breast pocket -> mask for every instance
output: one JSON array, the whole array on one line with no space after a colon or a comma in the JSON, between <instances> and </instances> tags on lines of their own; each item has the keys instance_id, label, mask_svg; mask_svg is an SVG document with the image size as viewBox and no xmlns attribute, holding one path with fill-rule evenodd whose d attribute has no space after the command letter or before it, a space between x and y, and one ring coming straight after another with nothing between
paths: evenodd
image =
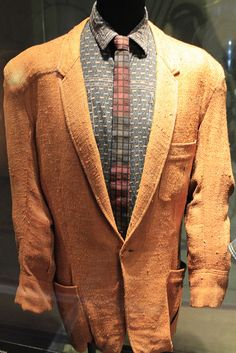
<instances>
[{"instance_id":1,"label":"breast pocket","mask_svg":"<svg viewBox=\"0 0 236 353\"><path fill-rule=\"evenodd\" d=\"M159 190L159 198L165 201L169 201L182 193L187 191L188 186L192 167L193 160L195 155L196 149L197 139L196 141L185 143L172 143L170 148L166 162L163 169L160 181Z\"/></svg>"}]
</instances>

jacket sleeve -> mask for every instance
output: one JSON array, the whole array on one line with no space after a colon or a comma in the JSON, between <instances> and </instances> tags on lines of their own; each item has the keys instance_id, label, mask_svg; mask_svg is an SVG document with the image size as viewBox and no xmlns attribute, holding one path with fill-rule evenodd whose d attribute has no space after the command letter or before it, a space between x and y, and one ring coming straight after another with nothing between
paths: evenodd
<instances>
[{"instance_id":1,"label":"jacket sleeve","mask_svg":"<svg viewBox=\"0 0 236 353\"><path fill-rule=\"evenodd\" d=\"M228 131L226 115L226 83L223 68L221 67L215 71L216 84L212 90L198 130L197 148L192 171L189 189L188 200L185 210L184 219L187 237L188 266L189 270L190 298L190 305L194 307L217 307L222 304L228 284L228 275L230 268L230 255L228 251L228 247L230 240L230 223L228 215L229 197L233 192L235 185L232 169L228 135Z\"/></svg>"},{"instance_id":2,"label":"jacket sleeve","mask_svg":"<svg viewBox=\"0 0 236 353\"><path fill-rule=\"evenodd\" d=\"M21 83L22 79L19 71L14 69L14 64L7 64L4 69L4 115L8 161L8 165L10 180L12 204L12 218L18 252L18 256L20 268L19 283L15 298L15 303L20 304L23 310L28 310L35 313L40 313L52 309L53 289L52 280L55 270L53 254L54 235L52 230L53 222L41 189L40 183L35 140L35 131L31 106L30 89L24 88Z\"/></svg>"}]
</instances>

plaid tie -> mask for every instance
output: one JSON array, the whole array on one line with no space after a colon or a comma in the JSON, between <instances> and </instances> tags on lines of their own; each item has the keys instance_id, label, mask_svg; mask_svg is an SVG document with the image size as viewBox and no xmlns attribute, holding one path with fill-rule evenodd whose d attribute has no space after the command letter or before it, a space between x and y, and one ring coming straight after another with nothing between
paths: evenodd
<instances>
[{"instance_id":1,"label":"plaid tie","mask_svg":"<svg viewBox=\"0 0 236 353\"><path fill-rule=\"evenodd\" d=\"M118 230L124 238L128 227L129 215L129 184L130 176L129 153L129 135L130 113L130 68L129 37L118 35L114 39L115 52L114 55L114 81L113 100L112 133L111 169L110 174L110 198L112 207Z\"/></svg>"}]
</instances>

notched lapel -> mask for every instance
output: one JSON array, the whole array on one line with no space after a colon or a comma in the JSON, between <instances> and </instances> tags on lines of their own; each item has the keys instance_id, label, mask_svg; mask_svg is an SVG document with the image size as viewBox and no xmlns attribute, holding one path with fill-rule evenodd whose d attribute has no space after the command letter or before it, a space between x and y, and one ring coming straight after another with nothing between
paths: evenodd
<instances>
[{"instance_id":1,"label":"notched lapel","mask_svg":"<svg viewBox=\"0 0 236 353\"><path fill-rule=\"evenodd\" d=\"M146 212L159 182L160 178L170 146L173 134L176 119L178 95L178 82L175 76L179 73L178 67L164 60L167 56L170 59L174 54L169 51L166 45L165 34L150 22L150 26L154 34L157 52L157 71L154 112L151 130L147 147L143 171L135 205L132 214L125 240L122 237L117 228L104 178L100 156L93 131L89 111L87 95L79 54L80 50L80 36L88 18L81 23L73 28L67 36L58 67L58 71L64 76L60 86L62 99L66 118L66 123L76 151L80 159L89 182L99 207L117 235L125 246L140 223Z\"/></svg>"},{"instance_id":2,"label":"notched lapel","mask_svg":"<svg viewBox=\"0 0 236 353\"><path fill-rule=\"evenodd\" d=\"M63 58L59 66L59 70L64 76L60 86L63 105L66 118L66 123L76 151L79 157L97 202L103 213L115 232L123 242L123 237L119 234L113 214L109 197L103 173L100 155L95 138L91 122L88 104L87 94L83 74L82 67L79 54L80 50L79 46L80 42L80 36L86 23L86 19L81 26L80 24L74 28L70 34L67 42L64 47ZM69 54L72 54L71 61L67 59Z\"/></svg>"},{"instance_id":3,"label":"notched lapel","mask_svg":"<svg viewBox=\"0 0 236 353\"><path fill-rule=\"evenodd\" d=\"M164 34L150 22L151 31L153 31L156 45L157 55L157 63L156 86L155 97L154 112L151 130L147 147L143 171L139 188L134 208L132 213L130 222L125 241L128 241L143 218L145 213L146 212L160 180L161 175L169 150L173 134L176 119L178 99L178 81L176 77L179 73L179 69L175 63L168 62L168 58L174 53L169 52L167 45L168 45L168 40L165 44Z\"/></svg>"}]
</instances>

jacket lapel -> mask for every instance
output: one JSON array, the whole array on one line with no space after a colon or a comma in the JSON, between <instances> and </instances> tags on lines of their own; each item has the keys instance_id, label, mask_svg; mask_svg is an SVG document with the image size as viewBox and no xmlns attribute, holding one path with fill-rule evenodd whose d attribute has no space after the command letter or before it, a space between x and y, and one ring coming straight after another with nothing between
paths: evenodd
<instances>
[{"instance_id":1,"label":"jacket lapel","mask_svg":"<svg viewBox=\"0 0 236 353\"><path fill-rule=\"evenodd\" d=\"M88 19L85 19L83 22L76 26L69 32L68 36L65 40L62 52L61 60L58 66L58 70L64 77L61 82L61 95L68 129L75 148L82 164L88 180L97 202L107 220L123 243L124 240L118 231L114 217L103 173L101 161L99 152L94 135L90 117L86 89L80 59L80 35Z\"/></svg>"},{"instance_id":2,"label":"jacket lapel","mask_svg":"<svg viewBox=\"0 0 236 353\"><path fill-rule=\"evenodd\" d=\"M86 89L80 59L80 36L88 18L73 28L65 37L60 59L58 65L58 70L63 76L60 87L62 100L68 129L75 148L83 167L99 207L115 232L123 243L128 241L141 221L150 203L159 181L161 174L169 149L174 128L177 107L178 91L177 81L174 75L179 72L171 63L167 64L162 58L162 56L172 56L167 51L164 35L159 29L150 22L150 26L153 32L156 43L157 53L157 72L154 113L151 132L147 148L143 172L139 189L134 209L131 218L125 241L122 237L117 228L104 178L100 156L97 146L92 127L89 111Z\"/></svg>"},{"instance_id":3,"label":"jacket lapel","mask_svg":"<svg viewBox=\"0 0 236 353\"><path fill-rule=\"evenodd\" d=\"M160 178L169 150L173 134L177 112L178 92L178 82L175 76L179 74L177 63L173 60L176 56L168 46L168 37L159 29L150 22L149 23L155 40L157 55L157 62L156 85L154 111L151 130L147 147L144 165L139 189L127 232L126 239L127 243L143 218L158 185Z\"/></svg>"}]
</instances>

